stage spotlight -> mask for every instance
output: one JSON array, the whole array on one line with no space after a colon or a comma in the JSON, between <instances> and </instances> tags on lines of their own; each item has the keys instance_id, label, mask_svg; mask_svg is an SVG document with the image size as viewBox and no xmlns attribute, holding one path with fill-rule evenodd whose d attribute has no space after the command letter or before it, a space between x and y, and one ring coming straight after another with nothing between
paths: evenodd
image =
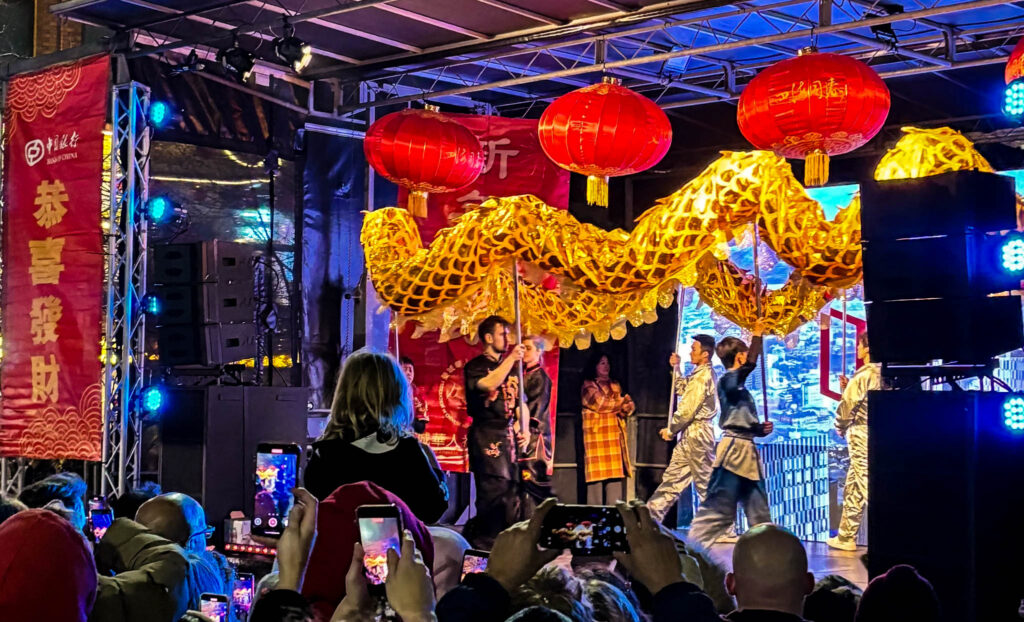
<instances>
[{"instance_id":1,"label":"stage spotlight","mask_svg":"<svg viewBox=\"0 0 1024 622\"><path fill-rule=\"evenodd\" d=\"M1004 92L1003 112L1007 116L1014 118L1018 118L1024 115L1024 79L1018 79L1010 83L1006 88Z\"/></svg>"},{"instance_id":2,"label":"stage spotlight","mask_svg":"<svg viewBox=\"0 0 1024 622\"><path fill-rule=\"evenodd\" d=\"M240 48L236 37L232 47L218 51L217 59L228 73L234 76L242 82L246 81L250 75L255 65L255 58L253 53Z\"/></svg>"},{"instance_id":3,"label":"stage spotlight","mask_svg":"<svg viewBox=\"0 0 1024 622\"><path fill-rule=\"evenodd\" d=\"M151 125L156 128L162 128L170 122L173 116L173 112L170 105L162 101L156 101L151 104L149 109L148 116Z\"/></svg>"},{"instance_id":4,"label":"stage spotlight","mask_svg":"<svg viewBox=\"0 0 1024 622\"><path fill-rule=\"evenodd\" d=\"M205 69L205 63L199 60L197 51L193 49L182 63L180 63L170 70L169 75L172 76L176 76L188 73L196 73Z\"/></svg>"},{"instance_id":5,"label":"stage spotlight","mask_svg":"<svg viewBox=\"0 0 1024 622\"><path fill-rule=\"evenodd\" d=\"M294 36L294 27L286 21L284 27L284 36L274 39L274 50L277 57L283 61L291 65L297 73L308 66L312 58L311 46L307 43Z\"/></svg>"},{"instance_id":6,"label":"stage spotlight","mask_svg":"<svg viewBox=\"0 0 1024 622\"><path fill-rule=\"evenodd\" d=\"M172 212L174 208L170 199L165 196L157 196L149 199L146 205L146 216L153 224L158 224L164 221Z\"/></svg>"},{"instance_id":7,"label":"stage spotlight","mask_svg":"<svg viewBox=\"0 0 1024 622\"><path fill-rule=\"evenodd\" d=\"M1024 271L1024 239L1017 237L1012 237L1003 243L1001 250L1001 257L1003 269L1010 272L1019 272Z\"/></svg>"},{"instance_id":8,"label":"stage spotlight","mask_svg":"<svg viewBox=\"0 0 1024 622\"><path fill-rule=\"evenodd\" d=\"M1018 397L1010 397L1003 402L1003 409L1004 425L1008 428L1014 431L1020 431L1024 430L1024 398Z\"/></svg>"},{"instance_id":9,"label":"stage spotlight","mask_svg":"<svg viewBox=\"0 0 1024 622\"><path fill-rule=\"evenodd\" d=\"M141 406L144 411L151 414L160 411L164 404L164 392L162 387L156 385L152 385L143 389L141 396Z\"/></svg>"},{"instance_id":10,"label":"stage spotlight","mask_svg":"<svg viewBox=\"0 0 1024 622\"><path fill-rule=\"evenodd\" d=\"M153 316L160 315L162 308L162 304L160 298L154 294L148 294L142 298L142 306L144 313Z\"/></svg>"}]
</instances>

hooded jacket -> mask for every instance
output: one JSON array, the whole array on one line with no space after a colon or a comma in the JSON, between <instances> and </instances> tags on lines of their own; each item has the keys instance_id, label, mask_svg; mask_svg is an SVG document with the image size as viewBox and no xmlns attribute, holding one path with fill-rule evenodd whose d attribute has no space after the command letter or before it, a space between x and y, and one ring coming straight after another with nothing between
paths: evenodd
<instances>
[{"instance_id":1,"label":"hooded jacket","mask_svg":"<svg viewBox=\"0 0 1024 622\"><path fill-rule=\"evenodd\" d=\"M345 595L345 577L351 562L354 544L360 539L356 513L357 507L364 505L393 504L397 506L401 519L401 528L410 531L428 569L433 567L434 553L432 538L425 524L418 519L401 499L373 483L364 481L339 487L318 505L317 535L310 557L301 594L310 601L318 621L328 621Z\"/></svg>"},{"instance_id":2,"label":"hooded jacket","mask_svg":"<svg viewBox=\"0 0 1024 622\"><path fill-rule=\"evenodd\" d=\"M67 521L51 511L36 509L19 512L0 526L0 620L49 620L67 622L86 622L96 598L97 575L92 556L82 535Z\"/></svg>"}]
</instances>

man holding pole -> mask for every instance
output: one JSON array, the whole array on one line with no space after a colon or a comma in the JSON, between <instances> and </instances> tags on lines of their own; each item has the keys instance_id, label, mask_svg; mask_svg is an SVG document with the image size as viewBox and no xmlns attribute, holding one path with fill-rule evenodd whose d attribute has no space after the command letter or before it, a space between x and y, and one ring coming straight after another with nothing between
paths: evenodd
<instances>
[{"instance_id":1,"label":"man holding pole","mask_svg":"<svg viewBox=\"0 0 1024 622\"><path fill-rule=\"evenodd\" d=\"M653 518L660 523L682 493L694 483L699 500L703 503L705 499L714 461L715 435L712 419L718 411L716 395L716 378L710 362L716 343L711 335L702 334L694 336L690 352L690 361L696 367L692 373L684 379L679 369L680 357L674 352L670 359L678 401L666 427L659 431L663 440L670 441L682 432L682 437L674 448L669 465L663 475L662 482L646 504Z\"/></svg>"},{"instance_id":2,"label":"man holding pole","mask_svg":"<svg viewBox=\"0 0 1024 622\"><path fill-rule=\"evenodd\" d=\"M517 479L516 440L511 425L518 415L521 391L517 375L513 373L517 363L522 360L525 348L522 344L516 345L506 354L509 344L509 322L500 316L489 316L478 327L478 335L484 348L483 353L467 362L464 368L465 395L467 412L472 421L468 431L467 444L470 469L476 485L476 516L467 524L463 535L477 547L488 548L497 534L518 520L520 511Z\"/></svg>"},{"instance_id":3,"label":"man holding pole","mask_svg":"<svg viewBox=\"0 0 1024 622\"><path fill-rule=\"evenodd\" d=\"M759 422L755 401L745 386L746 379L756 367L762 348L763 320L759 320L752 333L750 348L737 337L725 337L716 347L716 353L727 370L718 382L718 394L721 410L719 426L725 431L716 451L716 456L706 499L699 509L690 529L688 538L708 548L721 536L726 534L735 521L737 506L742 505L750 526L771 522L770 512L764 479L764 471L754 438L770 435L774 425L769 421Z\"/></svg>"}]
</instances>

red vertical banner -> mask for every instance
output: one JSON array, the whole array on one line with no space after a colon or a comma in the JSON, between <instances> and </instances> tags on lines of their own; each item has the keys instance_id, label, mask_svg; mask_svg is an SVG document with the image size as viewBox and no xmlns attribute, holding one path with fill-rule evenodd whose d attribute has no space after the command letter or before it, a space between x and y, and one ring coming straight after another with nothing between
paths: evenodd
<instances>
[{"instance_id":1,"label":"red vertical banner","mask_svg":"<svg viewBox=\"0 0 1024 622\"><path fill-rule=\"evenodd\" d=\"M102 245L101 212L103 132L109 96L109 58L103 55L11 78L3 117L6 130L3 232L3 290L2 305L4 353L0 382L0 455L48 459L100 460L103 418L100 346L104 283L104 251Z\"/></svg>"},{"instance_id":2,"label":"red vertical banner","mask_svg":"<svg viewBox=\"0 0 1024 622\"><path fill-rule=\"evenodd\" d=\"M451 115L468 128L480 139L486 154L484 170L475 183L459 192L430 195L428 217L418 222L423 242L428 244L436 233L464 211L466 204L478 204L491 197L533 194L552 206L567 210L569 194L569 173L549 160L542 150L537 137L537 121L476 115ZM413 339L411 326L400 337L400 355L409 357L415 364L415 383L428 421L425 433L420 437L434 449L442 467L447 471L468 472L466 434L470 423L465 408L463 365L482 351L479 345L470 345L461 339L439 344L435 333ZM544 367L552 380L552 391L550 427L553 436L557 400L558 350L552 347L544 356Z\"/></svg>"}]
</instances>

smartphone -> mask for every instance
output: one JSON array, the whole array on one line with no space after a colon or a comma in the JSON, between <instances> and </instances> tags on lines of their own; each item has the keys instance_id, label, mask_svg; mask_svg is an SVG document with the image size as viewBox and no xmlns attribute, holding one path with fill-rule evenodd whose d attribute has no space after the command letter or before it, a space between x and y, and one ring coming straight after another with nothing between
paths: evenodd
<instances>
[{"instance_id":1,"label":"smartphone","mask_svg":"<svg viewBox=\"0 0 1024 622\"><path fill-rule=\"evenodd\" d=\"M561 550L568 549L576 556L607 556L616 551L629 552L625 531L620 512L613 506L564 505L559 504L550 510L543 523L539 543L542 548Z\"/></svg>"},{"instance_id":2,"label":"smartphone","mask_svg":"<svg viewBox=\"0 0 1024 622\"><path fill-rule=\"evenodd\" d=\"M88 518L90 527L94 538L94 542L99 542L113 522L113 511L109 508L104 508L100 509L90 509Z\"/></svg>"},{"instance_id":3,"label":"smartphone","mask_svg":"<svg viewBox=\"0 0 1024 622\"><path fill-rule=\"evenodd\" d=\"M228 610L229 602L228 597L222 594L204 593L201 596L201 612L213 620L213 622L229 622Z\"/></svg>"},{"instance_id":4,"label":"smartphone","mask_svg":"<svg viewBox=\"0 0 1024 622\"><path fill-rule=\"evenodd\" d=\"M467 549L464 554L462 568L461 579L465 579L466 575L474 573L482 573L486 571L489 557L489 552L475 549Z\"/></svg>"},{"instance_id":5,"label":"smartphone","mask_svg":"<svg viewBox=\"0 0 1024 622\"><path fill-rule=\"evenodd\" d=\"M102 496L94 496L89 499L88 508L90 510L104 509L109 507L106 497Z\"/></svg>"},{"instance_id":6,"label":"smartphone","mask_svg":"<svg viewBox=\"0 0 1024 622\"><path fill-rule=\"evenodd\" d=\"M232 603L236 611L246 613L250 611L254 598L254 590L255 584L254 575L249 573L239 573L233 581L232 598Z\"/></svg>"},{"instance_id":7,"label":"smartphone","mask_svg":"<svg viewBox=\"0 0 1024 622\"><path fill-rule=\"evenodd\" d=\"M384 505L365 505L357 508L357 518L361 542L364 552L364 568L371 588L380 593L387 579L387 549L400 550L402 527L398 509L393 503Z\"/></svg>"},{"instance_id":8,"label":"smartphone","mask_svg":"<svg viewBox=\"0 0 1024 622\"><path fill-rule=\"evenodd\" d=\"M261 443L257 446L255 476L255 492L254 513L251 530L254 535L276 537L280 536L287 525L287 518L294 502L292 491L296 486L298 481L299 458L301 450L297 444L269 443Z\"/></svg>"}]
</instances>

